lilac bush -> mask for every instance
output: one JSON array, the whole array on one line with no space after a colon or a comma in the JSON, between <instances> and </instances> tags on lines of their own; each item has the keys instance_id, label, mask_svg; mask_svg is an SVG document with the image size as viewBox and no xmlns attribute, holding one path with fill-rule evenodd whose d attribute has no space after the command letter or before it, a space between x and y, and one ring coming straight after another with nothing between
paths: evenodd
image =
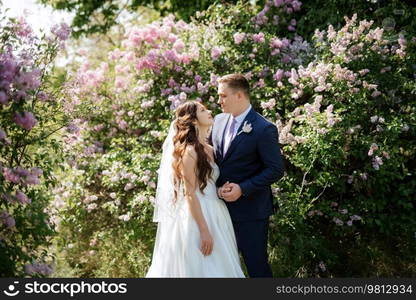
<instances>
[{"instance_id":1,"label":"lilac bush","mask_svg":"<svg viewBox=\"0 0 416 300\"><path fill-rule=\"evenodd\" d=\"M9 20L0 13L0 161L0 275L4 277L23 276L49 276L53 270L51 253L47 249L55 232L47 211L50 198L48 189L57 183L52 171L63 161L58 151L61 147L54 135L67 121L62 108L63 101L59 98L60 90L54 86L54 81L51 75L53 60L61 48L65 47L64 41L68 36L68 28L65 24L57 25L51 32L38 37L27 23L24 17Z\"/></svg>"},{"instance_id":2,"label":"lilac bush","mask_svg":"<svg viewBox=\"0 0 416 300\"><path fill-rule=\"evenodd\" d=\"M276 124L287 170L285 176L272 188L281 210L272 218L270 238L270 255L276 276L369 276L378 272L366 257L373 251L400 253L405 264L414 241L415 223L414 203L412 196L416 182L412 176L415 153L415 69L415 37L388 33L368 20L358 20L357 15L345 16L345 22L339 30L330 25L324 30L316 30L310 42L298 35L296 14L302 9L301 1L268 1L260 12L248 5L225 6L217 5L197 14L192 22L186 23L169 16L144 26L127 28L124 39L97 60L83 52L83 62L75 69L67 90L66 108L69 114L80 104L89 106L89 114L82 118L74 118L64 137L64 147L68 165L59 176L62 180L51 209L59 232L59 249L65 249L65 259L73 266L77 266L79 276L142 276L149 265L156 227L151 220L161 146L175 107L190 99L201 101L218 113L216 90L218 77L231 72L243 72L250 82L252 103L257 110ZM399 267L386 275L405 273Z\"/></svg>"}]
</instances>

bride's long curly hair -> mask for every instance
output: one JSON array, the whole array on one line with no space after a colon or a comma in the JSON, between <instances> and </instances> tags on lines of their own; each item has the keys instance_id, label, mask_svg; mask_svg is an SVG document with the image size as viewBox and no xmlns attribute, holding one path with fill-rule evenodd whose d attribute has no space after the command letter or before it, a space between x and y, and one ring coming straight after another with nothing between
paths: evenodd
<instances>
[{"instance_id":1,"label":"bride's long curly hair","mask_svg":"<svg viewBox=\"0 0 416 300\"><path fill-rule=\"evenodd\" d=\"M206 187L208 179L212 174L213 169L209 162L209 158L198 138L198 130L195 124L197 121L197 112L198 106L204 105L196 101L187 101L176 108L176 121L175 125L176 129L176 133L173 139L174 145L174 150L172 167L174 171L174 180L175 192L174 198L176 202L179 184L184 181L184 179L181 173L182 165L182 159L185 152L186 146L190 145L194 146L197 156L196 176L197 176L199 187L202 194L205 187Z\"/></svg>"}]
</instances>

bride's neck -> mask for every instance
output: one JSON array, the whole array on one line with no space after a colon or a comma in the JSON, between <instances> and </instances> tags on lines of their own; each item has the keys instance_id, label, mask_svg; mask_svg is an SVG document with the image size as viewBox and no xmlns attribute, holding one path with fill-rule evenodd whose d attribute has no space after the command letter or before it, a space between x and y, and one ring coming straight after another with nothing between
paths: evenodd
<instances>
[{"instance_id":1,"label":"bride's neck","mask_svg":"<svg viewBox=\"0 0 416 300\"><path fill-rule=\"evenodd\" d=\"M208 136L209 127L201 127L200 129L199 127L199 132L198 139L199 141L202 145L206 145L207 144L207 140Z\"/></svg>"}]
</instances>

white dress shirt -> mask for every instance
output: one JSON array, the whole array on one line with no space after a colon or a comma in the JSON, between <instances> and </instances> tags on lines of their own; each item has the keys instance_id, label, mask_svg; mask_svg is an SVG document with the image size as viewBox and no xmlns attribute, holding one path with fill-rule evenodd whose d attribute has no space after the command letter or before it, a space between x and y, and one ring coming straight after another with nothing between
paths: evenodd
<instances>
[{"instance_id":1,"label":"white dress shirt","mask_svg":"<svg viewBox=\"0 0 416 300\"><path fill-rule=\"evenodd\" d=\"M242 113L239 115L235 117L231 116L231 117L225 129L226 134L227 133L230 127L232 122L231 123L232 118L235 118L236 122L234 130L233 139L234 139L240 126L243 122L245 118L251 109L252 107L251 103L248 108ZM229 141L228 145L225 143L228 141L225 141L224 150L224 156L227 151L232 141L233 140Z\"/></svg>"}]
</instances>

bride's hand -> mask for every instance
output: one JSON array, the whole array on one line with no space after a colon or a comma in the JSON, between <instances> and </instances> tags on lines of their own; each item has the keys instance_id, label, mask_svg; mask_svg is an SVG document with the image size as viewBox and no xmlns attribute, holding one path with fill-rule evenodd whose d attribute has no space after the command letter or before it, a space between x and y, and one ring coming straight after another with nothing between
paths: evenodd
<instances>
[{"instance_id":1,"label":"bride's hand","mask_svg":"<svg viewBox=\"0 0 416 300\"><path fill-rule=\"evenodd\" d=\"M228 180L221 188L221 196L223 193L227 193L231 192L232 186L229 182Z\"/></svg>"},{"instance_id":2,"label":"bride's hand","mask_svg":"<svg viewBox=\"0 0 416 300\"><path fill-rule=\"evenodd\" d=\"M201 242L201 247L200 249L203 255L206 256L211 254L213 247L213 239L208 229L203 231L202 230L200 234Z\"/></svg>"}]
</instances>

